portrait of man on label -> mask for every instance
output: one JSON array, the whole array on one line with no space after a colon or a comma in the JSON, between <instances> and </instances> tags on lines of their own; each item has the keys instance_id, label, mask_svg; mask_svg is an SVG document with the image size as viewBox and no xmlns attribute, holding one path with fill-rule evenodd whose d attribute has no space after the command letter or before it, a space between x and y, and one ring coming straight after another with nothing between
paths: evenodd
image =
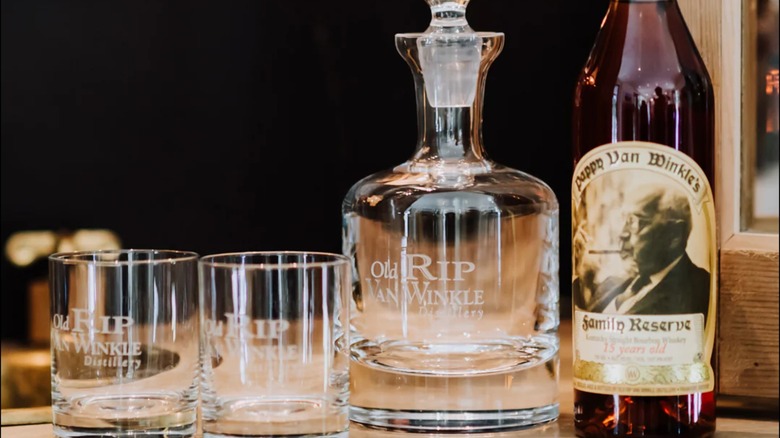
<instances>
[{"instance_id":1,"label":"portrait of man on label","mask_svg":"<svg viewBox=\"0 0 780 438\"><path fill-rule=\"evenodd\" d=\"M666 184L650 176L640 184L631 184L616 175L593 182L588 189L597 193L584 193L574 218L575 228L574 239L575 277L573 284L575 306L586 311L613 314L703 314L706 322L708 314L711 275L708 270L693 261L689 253L709 244L691 231L698 225L694 219L695 211L692 207L686 192L672 184Z\"/></svg>"}]
</instances>

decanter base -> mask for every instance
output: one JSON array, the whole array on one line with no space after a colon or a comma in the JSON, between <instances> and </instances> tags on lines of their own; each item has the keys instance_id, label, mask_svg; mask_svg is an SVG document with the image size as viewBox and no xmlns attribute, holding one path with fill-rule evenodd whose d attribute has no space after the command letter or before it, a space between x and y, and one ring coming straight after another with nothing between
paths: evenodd
<instances>
[{"instance_id":1,"label":"decanter base","mask_svg":"<svg viewBox=\"0 0 780 438\"><path fill-rule=\"evenodd\" d=\"M475 411L422 411L388 410L350 406L350 420L369 427L402 430L410 432L491 432L524 429L552 422L559 417L559 407L558 402L550 405L528 409L510 410Z\"/></svg>"}]
</instances>

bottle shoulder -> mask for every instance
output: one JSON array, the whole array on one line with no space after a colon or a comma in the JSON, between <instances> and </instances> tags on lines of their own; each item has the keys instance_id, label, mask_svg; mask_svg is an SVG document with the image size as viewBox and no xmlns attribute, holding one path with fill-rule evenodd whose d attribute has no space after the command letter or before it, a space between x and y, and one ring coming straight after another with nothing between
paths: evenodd
<instances>
[{"instance_id":1,"label":"bottle shoulder","mask_svg":"<svg viewBox=\"0 0 780 438\"><path fill-rule=\"evenodd\" d=\"M575 94L580 95L591 90L600 90L612 96L627 94L638 96L654 97L659 93L675 90L684 94L699 95L711 95L713 91L712 81L704 65L697 63L691 64L675 59L666 62L666 66L658 68L643 68L639 66L627 67L619 65L615 60L605 64L598 64L590 62L582 69L576 81Z\"/></svg>"},{"instance_id":2,"label":"bottle shoulder","mask_svg":"<svg viewBox=\"0 0 780 438\"><path fill-rule=\"evenodd\" d=\"M344 206L346 210L354 208L359 204L375 204L393 199L417 199L444 194L451 197L459 194L465 197L481 196L489 198L498 197L510 201L514 204L545 204L548 209L558 209L558 200L550 186L540 179L525 172L496 163L490 162L487 171L444 176L436 172L419 172L409 171L410 166L405 164L372 174L355 183L345 197Z\"/></svg>"},{"instance_id":3,"label":"bottle shoulder","mask_svg":"<svg viewBox=\"0 0 780 438\"><path fill-rule=\"evenodd\" d=\"M653 4L622 4L609 12L577 81L577 90L593 88L609 90L621 87L641 95L644 89L650 94L656 89L706 91L712 89L711 79L705 64L683 18L675 7L668 5L662 6L663 14Z\"/></svg>"}]
</instances>

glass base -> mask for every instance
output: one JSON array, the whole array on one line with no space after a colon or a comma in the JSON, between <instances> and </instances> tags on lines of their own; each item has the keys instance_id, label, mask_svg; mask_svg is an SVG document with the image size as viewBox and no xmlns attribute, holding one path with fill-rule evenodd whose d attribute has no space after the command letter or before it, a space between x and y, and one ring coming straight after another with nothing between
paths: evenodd
<instances>
[{"instance_id":1,"label":"glass base","mask_svg":"<svg viewBox=\"0 0 780 438\"><path fill-rule=\"evenodd\" d=\"M557 403L537 408L515 410L485 411L417 411L387 410L350 406L350 420L371 427L386 429L395 429L413 432L490 432L522 429L555 421L559 415L559 405Z\"/></svg>"},{"instance_id":2,"label":"glass base","mask_svg":"<svg viewBox=\"0 0 780 438\"><path fill-rule=\"evenodd\" d=\"M53 394L53 425L55 437L93 437L97 436L114 437L145 437L149 436L170 437L193 436L196 431L197 414L194 401L183 401L178 393L141 393L129 394L88 395L65 400Z\"/></svg>"},{"instance_id":3,"label":"glass base","mask_svg":"<svg viewBox=\"0 0 780 438\"><path fill-rule=\"evenodd\" d=\"M443 343L394 341L377 345L367 341L353 344L351 350L354 359L371 367L393 373L424 375L439 377L447 376L460 377L515 372L534 367L546 360L557 351L557 347L540 338L530 342L525 339L506 339L491 341L464 343Z\"/></svg>"},{"instance_id":4,"label":"glass base","mask_svg":"<svg viewBox=\"0 0 780 438\"><path fill-rule=\"evenodd\" d=\"M349 438L349 431L344 431L342 432L338 432L323 434L302 434L296 435L272 435L273 437L282 438L280 437L289 438L314 438L318 437L337 438ZM203 435L203 438L249 438L254 437L251 435L233 435L217 434L205 432ZM257 435L257 437L267 437L270 435Z\"/></svg>"},{"instance_id":5,"label":"glass base","mask_svg":"<svg viewBox=\"0 0 780 438\"><path fill-rule=\"evenodd\" d=\"M53 430L55 437L100 437L123 438L146 437L194 437L197 430L196 423L186 425L174 427L132 430L119 430L111 428L86 428L66 427L54 425Z\"/></svg>"},{"instance_id":6,"label":"glass base","mask_svg":"<svg viewBox=\"0 0 780 438\"><path fill-rule=\"evenodd\" d=\"M204 438L247 437L261 436L270 437L291 437L338 436L347 430L349 423L346 403L338 398L294 396L285 396L269 397L257 396L203 401L201 426Z\"/></svg>"}]
</instances>

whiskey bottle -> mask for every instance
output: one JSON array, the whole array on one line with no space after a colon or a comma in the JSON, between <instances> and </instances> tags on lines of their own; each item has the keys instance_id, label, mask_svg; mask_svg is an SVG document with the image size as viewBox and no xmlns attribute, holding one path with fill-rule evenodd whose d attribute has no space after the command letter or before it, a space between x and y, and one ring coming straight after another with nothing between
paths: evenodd
<instances>
[{"instance_id":1,"label":"whiskey bottle","mask_svg":"<svg viewBox=\"0 0 780 438\"><path fill-rule=\"evenodd\" d=\"M343 250L353 261L353 279L350 416L353 421L373 426L414 431L486 431L503 430L552 421L558 417L559 326L558 253L558 203L551 189L539 179L488 159L482 140L482 111L486 72L503 47L503 33L473 31L465 19L467 1L428 0L433 19L425 32L396 35L396 48L412 69L417 97L418 137L415 151L406 162L363 178L348 191L343 204Z\"/></svg>"},{"instance_id":2,"label":"whiskey bottle","mask_svg":"<svg viewBox=\"0 0 780 438\"><path fill-rule=\"evenodd\" d=\"M716 327L717 256L716 225L712 188L714 164L714 100L710 77L675 0L612 0L588 59L577 80L573 111L573 151L575 166L572 184L572 241L573 265L575 425L578 437L659 436L713 436L715 428L714 372L711 365Z\"/></svg>"}]
</instances>

